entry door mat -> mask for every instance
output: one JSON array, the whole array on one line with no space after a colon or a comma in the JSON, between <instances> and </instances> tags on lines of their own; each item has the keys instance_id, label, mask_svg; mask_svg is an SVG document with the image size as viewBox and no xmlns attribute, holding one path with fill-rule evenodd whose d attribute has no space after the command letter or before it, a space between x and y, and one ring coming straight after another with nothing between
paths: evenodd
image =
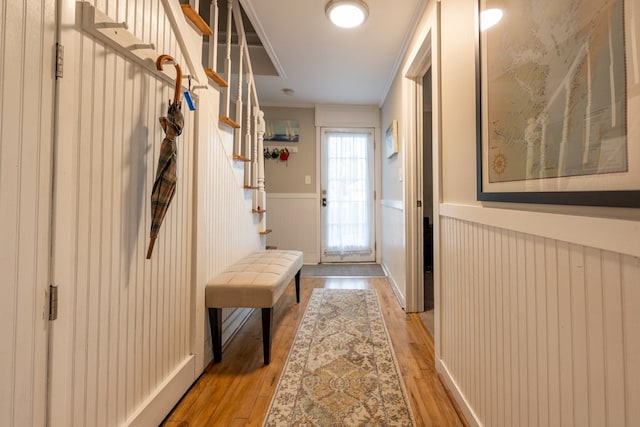
<instances>
[{"instance_id":1,"label":"entry door mat","mask_svg":"<svg viewBox=\"0 0 640 427\"><path fill-rule=\"evenodd\" d=\"M315 288L297 333L263 426L415 426L398 365L381 312L376 289L351 290Z\"/></svg>"},{"instance_id":2,"label":"entry door mat","mask_svg":"<svg viewBox=\"0 0 640 427\"><path fill-rule=\"evenodd\" d=\"M386 276L384 271L379 264L372 264L350 263L348 264L328 264L306 265L303 266L301 275L304 277L382 277Z\"/></svg>"}]
</instances>

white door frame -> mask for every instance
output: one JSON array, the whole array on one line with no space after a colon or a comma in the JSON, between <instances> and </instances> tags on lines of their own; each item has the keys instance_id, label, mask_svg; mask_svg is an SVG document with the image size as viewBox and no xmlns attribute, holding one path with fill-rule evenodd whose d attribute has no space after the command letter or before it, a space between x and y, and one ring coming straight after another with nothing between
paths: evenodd
<instances>
[{"instance_id":1,"label":"white door frame","mask_svg":"<svg viewBox=\"0 0 640 427\"><path fill-rule=\"evenodd\" d=\"M373 128L374 136L374 169L380 170L380 148L381 143L380 114L380 109L376 106L346 105L329 105L317 104L315 108L314 124L316 128L316 186L315 190L316 202L316 231L317 239L315 243L317 250L317 262L320 261L321 242L320 237L321 230L320 209L321 198L320 179L321 137L321 128L325 127L366 128ZM374 177L374 186L376 196L374 200L375 224L375 263L381 263L381 246L377 243L382 233L380 221L381 216L380 205L380 198L382 182L380 173L376 173Z\"/></svg>"},{"instance_id":2,"label":"white door frame","mask_svg":"<svg viewBox=\"0 0 640 427\"><path fill-rule=\"evenodd\" d=\"M422 200L422 180L415 179L418 175L422 176L423 163L422 150L422 78L428 70L432 68L433 118L433 187L434 290L436 360L439 356L439 286L440 280L439 243L439 205L441 200L440 181L440 130L439 41L440 2L434 2L430 10L424 37L411 56L403 73L403 108L407 119L406 134L405 197L406 208L405 212L406 228L406 267L407 275L406 298L406 312L422 311L424 306L424 284L423 259L418 255L422 247L422 208L417 206L418 200Z\"/></svg>"}]
</instances>

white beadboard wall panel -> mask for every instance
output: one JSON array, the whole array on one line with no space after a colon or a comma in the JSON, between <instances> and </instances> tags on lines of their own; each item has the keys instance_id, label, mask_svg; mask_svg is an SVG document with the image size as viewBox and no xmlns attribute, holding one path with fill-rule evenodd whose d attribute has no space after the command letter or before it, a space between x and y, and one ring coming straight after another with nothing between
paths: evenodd
<instances>
[{"instance_id":1,"label":"white beadboard wall panel","mask_svg":"<svg viewBox=\"0 0 640 427\"><path fill-rule=\"evenodd\" d=\"M2 240L0 247L0 267L3 296L0 302L0 337L2 344L0 355L0 424L7 426L33 425L41 426L46 424L46 401L48 326L49 242L50 234L52 137L54 96L53 51L55 44L55 2L27 0L23 2L3 2L0 11L0 84L0 233Z\"/></svg>"},{"instance_id":2,"label":"white beadboard wall panel","mask_svg":"<svg viewBox=\"0 0 640 427\"><path fill-rule=\"evenodd\" d=\"M195 342L196 368L200 373L212 359L211 341L208 316L208 312L205 308L204 291L206 283L232 264L253 251L264 248L264 238L259 235L258 225L259 217L252 213L252 192L243 190L243 175L237 175L238 161L232 161L233 133L217 123L218 111L218 93L202 94L201 102L208 102L198 117L206 131L201 133L198 143L198 178L197 213L198 217L197 240L197 285L194 310L196 314L195 325ZM247 310L223 309L224 346L252 312Z\"/></svg>"},{"instance_id":3,"label":"white beadboard wall panel","mask_svg":"<svg viewBox=\"0 0 640 427\"><path fill-rule=\"evenodd\" d=\"M633 426L640 417L640 334L640 258L446 216L442 216L441 251L441 365L455 391L466 403L475 424L491 426L584 426L588 425Z\"/></svg>"},{"instance_id":4,"label":"white beadboard wall panel","mask_svg":"<svg viewBox=\"0 0 640 427\"><path fill-rule=\"evenodd\" d=\"M277 194L267 194L267 216L268 226L273 232L266 237L268 245L276 246L280 249L289 250L301 250L304 255L304 264L317 264L320 259L319 246L319 200L316 194L296 193L279 193Z\"/></svg>"},{"instance_id":5,"label":"white beadboard wall panel","mask_svg":"<svg viewBox=\"0 0 640 427\"><path fill-rule=\"evenodd\" d=\"M405 212L402 202L389 200L381 200L381 225L382 235L381 239L382 245L382 264L386 271L394 292L402 307L406 307L406 260L405 253L406 249L405 238Z\"/></svg>"},{"instance_id":6,"label":"white beadboard wall panel","mask_svg":"<svg viewBox=\"0 0 640 427\"><path fill-rule=\"evenodd\" d=\"M620 263L621 273L616 282L621 282L622 294L623 329L624 333L623 345L625 350L624 357L624 365L626 416L626 425L632 425L640 419L640 381L636 381L640 376L640 340L638 332L640 328L640 259L624 255ZM611 388L616 390L618 384L613 384Z\"/></svg>"},{"instance_id":7,"label":"white beadboard wall panel","mask_svg":"<svg viewBox=\"0 0 640 427\"><path fill-rule=\"evenodd\" d=\"M165 137L157 119L166 113L168 99L172 97L173 87L79 30L76 20L76 2L63 0L61 42L65 48L65 74L60 83L58 143L56 149L53 275L60 288L60 317L52 326L51 426L121 425L138 413L156 396L161 396L167 411L195 379L194 365L191 361L192 253L195 125L193 115L185 108L185 127L178 139L178 181L176 193L166 214L151 260L145 260L151 221L150 196L155 176L161 141ZM181 60L174 34L158 2L128 2L98 1L92 4L118 22L126 21L131 32L143 41L155 44L159 52L167 53ZM171 396L161 392L170 385Z\"/></svg>"}]
</instances>

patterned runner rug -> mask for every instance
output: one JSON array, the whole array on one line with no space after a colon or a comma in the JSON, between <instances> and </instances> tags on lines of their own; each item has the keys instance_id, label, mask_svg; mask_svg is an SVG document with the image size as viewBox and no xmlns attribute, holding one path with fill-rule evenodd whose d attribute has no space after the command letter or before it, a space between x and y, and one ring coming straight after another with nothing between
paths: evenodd
<instances>
[{"instance_id":1,"label":"patterned runner rug","mask_svg":"<svg viewBox=\"0 0 640 427\"><path fill-rule=\"evenodd\" d=\"M299 328L263 426L415 426L413 418L400 377L400 371L392 349L375 290L345 290L316 288L313 293Z\"/></svg>"}]
</instances>

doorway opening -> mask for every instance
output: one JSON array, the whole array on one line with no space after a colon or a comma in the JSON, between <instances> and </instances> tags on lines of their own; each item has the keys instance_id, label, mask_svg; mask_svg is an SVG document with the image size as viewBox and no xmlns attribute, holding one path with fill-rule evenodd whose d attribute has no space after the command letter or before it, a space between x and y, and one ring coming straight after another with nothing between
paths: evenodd
<instances>
[{"instance_id":1,"label":"doorway opening","mask_svg":"<svg viewBox=\"0 0 640 427\"><path fill-rule=\"evenodd\" d=\"M432 69L430 66L422 79L422 164L422 177L416 177L422 181L423 221L422 239L423 243L422 248L424 292L424 309L425 313L422 317L425 324L433 336L434 332L434 286L433 237L433 220L434 216L433 201L433 138L432 78Z\"/></svg>"},{"instance_id":2,"label":"doorway opening","mask_svg":"<svg viewBox=\"0 0 640 427\"><path fill-rule=\"evenodd\" d=\"M374 159L373 140L373 129L348 129L326 128L322 130L321 181L321 246L320 259L321 263L343 262L373 262L375 258L374 177L373 172Z\"/></svg>"}]
</instances>

